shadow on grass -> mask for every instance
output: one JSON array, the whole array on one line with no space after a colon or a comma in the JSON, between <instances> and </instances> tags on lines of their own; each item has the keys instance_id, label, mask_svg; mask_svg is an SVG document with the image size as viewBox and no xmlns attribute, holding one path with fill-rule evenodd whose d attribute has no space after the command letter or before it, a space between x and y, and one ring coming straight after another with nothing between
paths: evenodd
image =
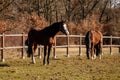
<instances>
[{"instance_id":1,"label":"shadow on grass","mask_svg":"<svg viewBox=\"0 0 120 80\"><path fill-rule=\"evenodd\" d=\"M55 59L51 59L54 60L62 60L58 58L53 58Z\"/></svg>"},{"instance_id":2,"label":"shadow on grass","mask_svg":"<svg viewBox=\"0 0 120 80\"><path fill-rule=\"evenodd\" d=\"M10 65L6 64L0 64L0 67L10 67Z\"/></svg>"}]
</instances>

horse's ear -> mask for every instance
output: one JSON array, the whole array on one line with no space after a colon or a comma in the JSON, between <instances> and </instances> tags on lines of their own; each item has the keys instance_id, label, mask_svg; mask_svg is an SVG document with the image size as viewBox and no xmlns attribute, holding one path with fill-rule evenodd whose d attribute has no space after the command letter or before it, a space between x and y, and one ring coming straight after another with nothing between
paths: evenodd
<instances>
[{"instance_id":1,"label":"horse's ear","mask_svg":"<svg viewBox=\"0 0 120 80\"><path fill-rule=\"evenodd\" d=\"M67 22L65 21L67 20L62 20L63 23Z\"/></svg>"}]
</instances>

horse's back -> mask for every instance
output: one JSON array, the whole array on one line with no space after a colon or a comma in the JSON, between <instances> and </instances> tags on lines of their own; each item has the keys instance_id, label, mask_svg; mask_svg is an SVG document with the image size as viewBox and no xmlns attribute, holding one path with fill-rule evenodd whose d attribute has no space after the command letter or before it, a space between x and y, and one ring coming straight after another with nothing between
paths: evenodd
<instances>
[{"instance_id":1,"label":"horse's back","mask_svg":"<svg viewBox=\"0 0 120 80\"><path fill-rule=\"evenodd\" d=\"M52 37L47 36L50 34L46 32L47 30L47 28L46 28L42 30L31 29L28 34L28 37L31 43L35 43L43 45L49 44L49 43L53 44L54 42L54 38Z\"/></svg>"},{"instance_id":2,"label":"horse's back","mask_svg":"<svg viewBox=\"0 0 120 80\"><path fill-rule=\"evenodd\" d=\"M96 42L99 41L97 42L102 42L103 36L102 38L102 33L99 31L95 31L91 34L95 35L93 36Z\"/></svg>"},{"instance_id":3,"label":"horse's back","mask_svg":"<svg viewBox=\"0 0 120 80\"><path fill-rule=\"evenodd\" d=\"M28 34L28 38L31 43L36 42L38 41L36 40L39 40L38 34L39 35L37 30L33 29L31 29Z\"/></svg>"},{"instance_id":4,"label":"horse's back","mask_svg":"<svg viewBox=\"0 0 120 80\"><path fill-rule=\"evenodd\" d=\"M86 44L90 42L94 43L98 44L96 43L102 42L102 33L100 31L94 30L89 30L86 34L85 38L85 42Z\"/></svg>"}]
</instances>

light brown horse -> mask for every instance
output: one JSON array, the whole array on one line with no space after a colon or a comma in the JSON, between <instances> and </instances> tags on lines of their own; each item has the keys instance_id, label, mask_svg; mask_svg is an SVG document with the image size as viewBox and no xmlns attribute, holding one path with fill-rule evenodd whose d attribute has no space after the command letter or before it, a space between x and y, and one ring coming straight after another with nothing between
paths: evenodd
<instances>
[{"instance_id":1,"label":"light brown horse","mask_svg":"<svg viewBox=\"0 0 120 80\"><path fill-rule=\"evenodd\" d=\"M60 31L67 35L69 34L69 32L67 28L67 26L64 21L60 21L60 22L53 23L53 24L49 26L44 28L45 29L39 30L31 29L28 34L28 38L25 42L28 47L28 52L27 50L28 57L32 56L32 63L36 63L34 58L34 54L37 47L37 45L43 45L44 47L44 54L43 65L45 65L46 63L46 54L47 56L47 63L48 65L49 63L49 58L51 49L54 43L54 38L56 34ZM48 48L48 52L47 50Z\"/></svg>"},{"instance_id":2,"label":"light brown horse","mask_svg":"<svg viewBox=\"0 0 120 80\"><path fill-rule=\"evenodd\" d=\"M86 51L87 58L89 59L92 58L90 59L95 59L97 55L98 57L99 55L100 60L101 58L102 50L103 38L102 33L99 31L92 30L88 31L85 37Z\"/></svg>"}]
</instances>

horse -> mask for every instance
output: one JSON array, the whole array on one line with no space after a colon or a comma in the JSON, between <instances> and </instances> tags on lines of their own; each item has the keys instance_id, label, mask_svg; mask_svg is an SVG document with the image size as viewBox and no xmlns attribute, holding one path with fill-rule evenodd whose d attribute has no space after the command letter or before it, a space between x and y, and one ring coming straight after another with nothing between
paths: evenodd
<instances>
[{"instance_id":1,"label":"horse","mask_svg":"<svg viewBox=\"0 0 120 80\"><path fill-rule=\"evenodd\" d=\"M65 21L59 21L61 22L56 22L52 24L51 25L44 28L40 30L38 30L31 28L29 32L28 33L28 37L26 41L25 42L25 43L28 47L27 55L28 57L32 56L32 62L33 64L37 62L35 62L34 54L37 47L37 45L43 45L44 47L44 52L43 65L46 65L46 55L47 57L47 64L51 63L50 62L49 60L50 52L52 47L55 42L55 40L54 42L55 36L59 31L66 35L69 35L69 32L67 28L67 23L66 25Z\"/></svg>"},{"instance_id":2,"label":"horse","mask_svg":"<svg viewBox=\"0 0 120 80\"><path fill-rule=\"evenodd\" d=\"M92 59L92 60L96 58L96 56L100 57L98 58L101 59L102 51L103 37L101 32L96 30L89 30L86 34L85 39L86 51L87 59Z\"/></svg>"}]
</instances>

